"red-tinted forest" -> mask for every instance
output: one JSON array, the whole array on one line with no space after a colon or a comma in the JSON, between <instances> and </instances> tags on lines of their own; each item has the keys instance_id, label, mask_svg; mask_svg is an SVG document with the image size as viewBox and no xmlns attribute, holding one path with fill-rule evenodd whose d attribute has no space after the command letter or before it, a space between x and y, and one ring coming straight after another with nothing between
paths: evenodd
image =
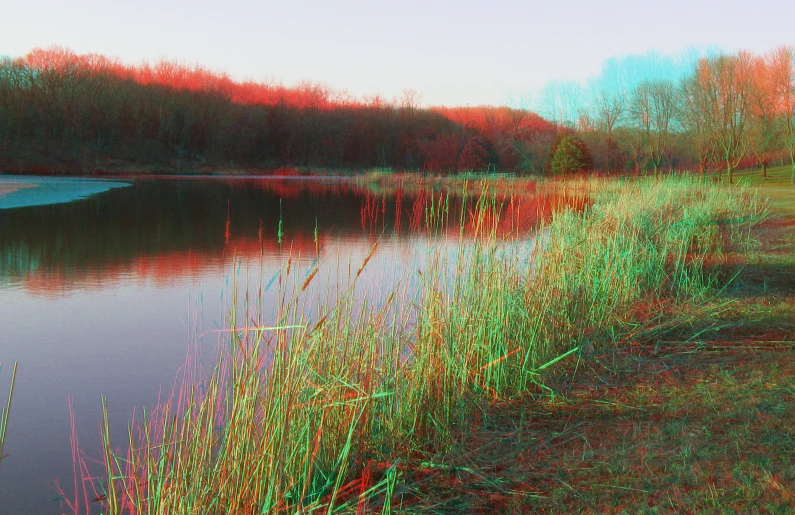
<instances>
[{"instance_id":1,"label":"red-tinted forest","mask_svg":"<svg viewBox=\"0 0 795 515\"><path fill-rule=\"evenodd\" d=\"M503 108L421 109L411 95L391 102L378 98L357 100L318 84L303 83L293 87L262 83L236 82L224 75L198 67L166 62L130 66L97 54L79 55L62 48L37 49L20 58L0 60L0 172L89 173L108 171L144 171L185 172L216 169L269 169L287 166L347 169L389 168L405 170L454 171L461 169L496 169L518 171L532 159L532 150L526 144L533 133L553 130L552 126L528 111ZM472 140L488 151L460 156Z\"/></svg>"}]
</instances>

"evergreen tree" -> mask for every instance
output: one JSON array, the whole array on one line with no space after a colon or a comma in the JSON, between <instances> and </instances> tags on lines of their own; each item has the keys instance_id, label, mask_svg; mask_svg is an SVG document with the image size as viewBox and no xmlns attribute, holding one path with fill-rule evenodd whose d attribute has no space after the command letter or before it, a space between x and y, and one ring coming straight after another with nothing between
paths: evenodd
<instances>
[{"instance_id":1,"label":"evergreen tree","mask_svg":"<svg viewBox=\"0 0 795 515\"><path fill-rule=\"evenodd\" d=\"M593 166L592 158L588 149L584 142L578 137L572 134L568 134L562 136L552 147L550 156L550 171L557 175L567 173L579 172L590 170Z\"/></svg>"}]
</instances>

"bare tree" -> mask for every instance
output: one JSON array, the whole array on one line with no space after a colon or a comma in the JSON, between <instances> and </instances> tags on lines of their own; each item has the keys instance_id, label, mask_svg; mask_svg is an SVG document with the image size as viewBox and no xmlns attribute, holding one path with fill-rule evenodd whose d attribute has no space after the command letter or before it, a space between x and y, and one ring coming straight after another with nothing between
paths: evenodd
<instances>
[{"instance_id":1,"label":"bare tree","mask_svg":"<svg viewBox=\"0 0 795 515\"><path fill-rule=\"evenodd\" d=\"M583 94L581 84L576 81L557 80L549 83L541 90L537 110L546 118L560 127L569 128L574 128L583 111Z\"/></svg>"},{"instance_id":2,"label":"bare tree","mask_svg":"<svg viewBox=\"0 0 795 515\"><path fill-rule=\"evenodd\" d=\"M680 86L677 118L681 124L688 141L698 155L699 170L702 178L706 179L706 165L715 158L716 150L716 144L712 129L711 114L711 105L707 93L695 76L684 78Z\"/></svg>"},{"instance_id":3,"label":"bare tree","mask_svg":"<svg viewBox=\"0 0 795 515\"><path fill-rule=\"evenodd\" d=\"M767 177L767 168L775 153L780 150L781 133L776 114L780 109L780 98L777 91L775 72L775 54L770 54L766 57L759 56L753 58L751 64L752 71L749 92L750 103L747 129L749 149L761 167L763 177Z\"/></svg>"},{"instance_id":4,"label":"bare tree","mask_svg":"<svg viewBox=\"0 0 795 515\"><path fill-rule=\"evenodd\" d=\"M626 125L618 127L616 130L617 141L628 151L634 165L634 171L636 176L640 176L640 170L645 167L648 162L648 155L644 150L644 135L640 127L637 126L634 121L630 119Z\"/></svg>"},{"instance_id":5,"label":"bare tree","mask_svg":"<svg viewBox=\"0 0 795 515\"><path fill-rule=\"evenodd\" d=\"M530 100L526 97L518 97L516 98L509 94L506 104L509 108L507 112L510 123L510 133L514 140L521 140L527 131L525 124L531 114L529 110L530 106Z\"/></svg>"},{"instance_id":6,"label":"bare tree","mask_svg":"<svg viewBox=\"0 0 795 515\"><path fill-rule=\"evenodd\" d=\"M777 115L779 130L785 145L789 153L791 162L791 181L795 186L795 47L780 47L771 54L771 69L773 86L775 90L775 97L778 102L775 109Z\"/></svg>"},{"instance_id":7,"label":"bare tree","mask_svg":"<svg viewBox=\"0 0 795 515\"><path fill-rule=\"evenodd\" d=\"M630 112L636 126L643 134L643 142L648 159L654 170L655 177L658 176L660 164L670 144L672 123L674 118L675 106L675 87L671 81L663 80L642 81L634 90L630 104Z\"/></svg>"},{"instance_id":8,"label":"bare tree","mask_svg":"<svg viewBox=\"0 0 795 515\"><path fill-rule=\"evenodd\" d=\"M406 114L409 119L412 119L420 107L422 99L422 93L412 88L407 88L402 91L402 96L399 102L400 111Z\"/></svg>"},{"instance_id":9,"label":"bare tree","mask_svg":"<svg viewBox=\"0 0 795 515\"><path fill-rule=\"evenodd\" d=\"M626 114L627 99L623 89L616 87L611 91L601 88L594 92L591 109L591 114L594 126L602 135L605 151L605 169L608 173L616 167L616 144L614 132L618 125Z\"/></svg>"},{"instance_id":10,"label":"bare tree","mask_svg":"<svg viewBox=\"0 0 795 515\"><path fill-rule=\"evenodd\" d=\"M736 55L722 55L701 60L696 71L697 79L705 90L711 109L709 120L710 127L721 157L725 161L729 182L733 182L733 172L745 154L748 147L747 126L750 102L751 78L751 56L744 51Z\"/></svg>"}]
</instances>

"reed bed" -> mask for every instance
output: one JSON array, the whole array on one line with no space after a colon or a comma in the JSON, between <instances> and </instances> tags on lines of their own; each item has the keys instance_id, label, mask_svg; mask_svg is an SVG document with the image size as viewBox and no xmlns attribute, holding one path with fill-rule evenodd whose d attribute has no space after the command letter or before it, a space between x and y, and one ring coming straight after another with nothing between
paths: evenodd
<instances>
[{"instance_id":1,"label":"reed bed","mask_svg":"<svg viewBox=\"0 0 795 515\"><path fill-rule=\"evenodd\" d=\"M497 231L499 204L486 185L479 185L477 198L467 198L460 213L461 237L453 254L441 248L431 251L427 265L413 278L419 289L397 288L371 300L359 295L364 268L377 249L377 243L344 287L320 293L313 288L317 273L289 282L297 267L289 260L280 276L281 302L272 317L246 302L240 313L232 302L227 340L213 369L206 377L188 379L169 401L132 423L123 452L113 444L105 417L105 488L100 493L105 513L164 514L393 512L399 500L394 495L408 468L435 455L437 467L453 443L457 427L465 427L480 404L521 395L555 395L544 380L561 359L587 358L590 346L615 344L658 314L659 306L694 304L716 293L716 283L704 264L727 254L728 246L752 243L751 227L765 215L766 203L750 190L702 185L682 177L626 183L595 181L568 182L563 188L591 192L594 202L583 211L562 209L529 240L525 234L507 238ZM456 218L437 202L425 218L429 232L437 229L441 217ZM69 507L78 514L88 504L75 497Z\"/></svg>"}]
</instances>

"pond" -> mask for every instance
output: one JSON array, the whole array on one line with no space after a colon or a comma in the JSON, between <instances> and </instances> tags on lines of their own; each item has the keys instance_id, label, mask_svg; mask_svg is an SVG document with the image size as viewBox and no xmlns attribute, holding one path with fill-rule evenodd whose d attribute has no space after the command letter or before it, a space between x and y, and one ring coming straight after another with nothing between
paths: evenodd
<instances>
[{"instance_id":1,"label":"pond","mask_svg":"<svg viewBox=\"0 0 795 515\"><path fill-rule=\"evenodd\" d=\"M70 437L75 433L89 463L101 456L101 395L107 396L112 433L122 448L131 414L167 395L192 346L215 348L226 323L233 289L260 291L260 310L275 311L280 289L275 283L288 258L297 281L308 277L315 268L321 270L312 286L325 290L346 281L367 260L362 294L373 298L403 280L402 287L412 288L410 269L423 268L430 246L453 248L474 229L459 220L464 201L459 188L420 188L411 184L359 185L351 180L328 178L136 178L107 181L0 176L0 395L6 398L12 362L20 362L0 473L0 505L3 513L60 513L67 508L56 484L68 495L75 489ZM559 203L582 203L581 199L540 194L526 182L521 191L505 191L495 199L498 232L524 240Z\"/></svg>"}]
</instances>

